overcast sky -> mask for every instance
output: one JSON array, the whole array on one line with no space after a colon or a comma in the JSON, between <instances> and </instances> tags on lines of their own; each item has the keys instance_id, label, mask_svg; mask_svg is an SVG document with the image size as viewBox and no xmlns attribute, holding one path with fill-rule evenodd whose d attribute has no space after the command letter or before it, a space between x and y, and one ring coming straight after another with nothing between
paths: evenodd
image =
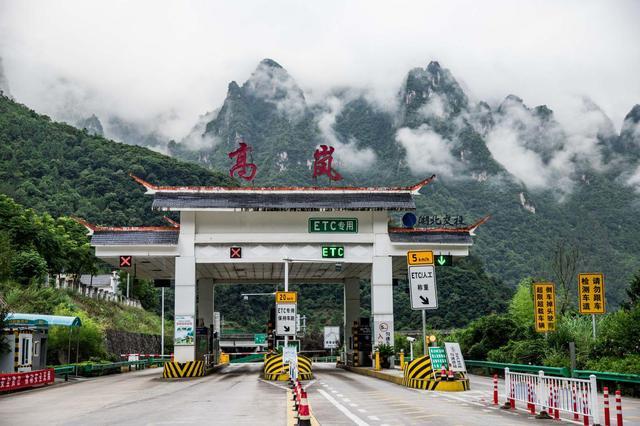
<instances>
[{"instance_id":1,"label":"overcast sky","mask_svg":"<svg viewBox=\"0 0 640 426\"><path fill-rule=\"evenodd\" d=\"M472 98L497 102L511 92L523 98L528 105L546 104L560 113L568 96L587 95L600 105L619 129L623 117L640 98L640 1L512 1L318 1L312 2L271 0L222 2L204 1L50 1L0 0L0 52L13 97L36 110L53 115L63 106L104 115L113 113L138 122L151 122L160 117L166 134L177 138L186 134L199 115L221 106L229 80L245 81L261 58L270 57L282 64L308 93L318 96L331 87L345 85L369 88L382 103L393 98L409 69L436 60L452 71Z\"/></svg>"}]
</instances>

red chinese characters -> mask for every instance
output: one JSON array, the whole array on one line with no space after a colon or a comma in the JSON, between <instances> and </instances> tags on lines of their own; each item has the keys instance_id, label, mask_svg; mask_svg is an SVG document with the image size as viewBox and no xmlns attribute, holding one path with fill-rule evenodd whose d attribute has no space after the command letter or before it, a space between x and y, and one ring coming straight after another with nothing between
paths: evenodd
<instances>
[{"instance_id":1,"label":"red chinese characters","mask_svg":"<svg viewBox=\"0 0 640 426\"><path fill-rule=\"evenodd\" d=\"M336 181L341 180L342 176L336 171L332 167L333 158L332 155L336 148L325 145L320 145L320 148L316 150L314 154L313 175L314 179L322 175L327 175L331 181Z\"/></svg>"},{"instance_id":2,"label":"red chinese characters","mask_svg":"<svg viewBox=\"0 0 640 426\"><path fill-rule=\"evenodd\" d=\"M232 152L228 153L229 158L236 159L235 165L230 169L229 173L232 179L237 172L237 176L248 181L252 181L257 173L257 167L255 164L247 162L247 156L253 149L241 140L239 143L239 148Z\"/></svg>"}]
</instances>

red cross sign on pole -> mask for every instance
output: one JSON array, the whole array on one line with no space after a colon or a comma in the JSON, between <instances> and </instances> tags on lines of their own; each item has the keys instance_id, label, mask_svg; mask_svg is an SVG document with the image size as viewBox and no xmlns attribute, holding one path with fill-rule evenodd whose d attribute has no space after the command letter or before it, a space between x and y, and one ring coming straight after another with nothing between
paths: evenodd
<instances>
[{"instance_id":1,"label":"red cross sign on pole","mask_svg":"<svg viewBox=\"0 0 640 426\"><path fill-rule=\"evenodd\" d=\"M131 255L124 255L119 256L119 262L120 268L126 268L131 267L133 263Z\"/></svg>"},{"instance_id":2,"label":"red cross sign on pole","mask_svg":"<svg viewBox=\"0 0 640 426\"><path fill-rule=\"evenodd\" d=\"M242 258L242 248L240 247L230 247L230 258L234 259L234 258L238 259Z\"/></svg>"}]
</instances>

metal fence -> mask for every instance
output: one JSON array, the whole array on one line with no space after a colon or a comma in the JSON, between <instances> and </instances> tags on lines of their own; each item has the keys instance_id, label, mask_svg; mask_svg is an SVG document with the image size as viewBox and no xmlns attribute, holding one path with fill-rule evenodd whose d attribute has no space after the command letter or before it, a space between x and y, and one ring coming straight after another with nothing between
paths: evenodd
<instances>
[{"instance_id":1,"label":"metal fence","mask_svg":"<svg viewBox=\"0 0 640 426\"><path fill-rule=\"evenodd\" d=\"M540 411L547 411L549 415L559 419L560 412L572 414L575 420L581 415L586 419L585 423L600 424L596 379L596 375L591 375L588 380L562 377L555 377L545 376L544 371L539 371L537 375L510 371L508 366L505 370L505 389L506 395L512 407L516 406L516 401L527 404L527 408L534 412L539 407Z\"/></svg>"}]
</instances>

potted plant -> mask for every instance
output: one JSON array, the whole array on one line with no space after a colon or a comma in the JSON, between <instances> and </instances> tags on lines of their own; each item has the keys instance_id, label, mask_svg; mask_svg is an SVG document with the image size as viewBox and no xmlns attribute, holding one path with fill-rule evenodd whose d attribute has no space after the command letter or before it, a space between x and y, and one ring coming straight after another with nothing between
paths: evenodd
<instances>
[{"instance_id":1,"label":"potted plant","mask_svg":"<svg viewBox=\"0 0 640 426\"><path fill-rule=\"evenodd\" d=\"M395 355L395 351L393 346L385 344L382 344L376 347L380 355L381 368L391 368L391 362L390 358Z\"/></svg>"}]
</instances>

